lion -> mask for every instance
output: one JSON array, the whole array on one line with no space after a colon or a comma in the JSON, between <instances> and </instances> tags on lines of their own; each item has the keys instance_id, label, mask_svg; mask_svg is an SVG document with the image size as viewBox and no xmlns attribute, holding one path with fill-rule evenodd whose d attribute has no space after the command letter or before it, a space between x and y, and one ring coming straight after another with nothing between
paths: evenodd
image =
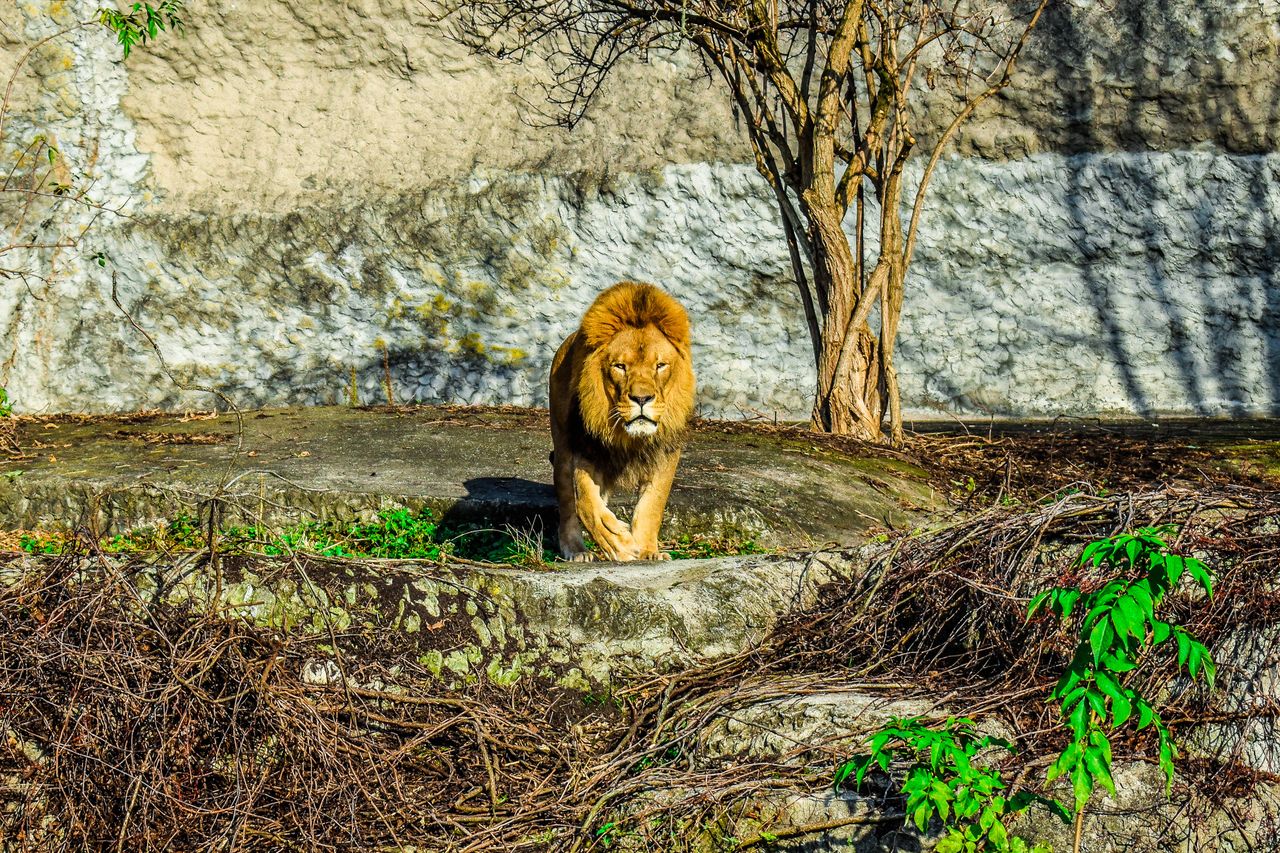
<instances>
[{"instance_id":1,"label":"lion","mask_svg":"<svg viewBox=\"0 0 1280 853\"><path fill-rule=\"evenodd\" d=\"M692 365L690 324L685 310L675 299L654 285L623 281L603 291L585 313L578 330L569 335L555 354L550 375L550 413L554 482L560 514L559 537L561 555L567 560L666 560L671 556L659 549L659 530L694 405L695 379ZM617 518L606 505L615 488L636 487L639 495L630 526ZM599 547L598 556L585 548L583 529Z\"/></svg>"}]
</instances>

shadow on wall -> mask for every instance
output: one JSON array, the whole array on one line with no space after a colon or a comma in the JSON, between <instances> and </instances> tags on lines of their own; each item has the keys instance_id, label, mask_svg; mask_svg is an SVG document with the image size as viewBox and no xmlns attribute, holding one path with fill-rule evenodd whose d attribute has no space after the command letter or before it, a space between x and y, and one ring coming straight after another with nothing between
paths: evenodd
<instances>
[{"instance_id":1,"label":"shadow on wall","mask_svg":"<svg viewBox=\"0 0 1280 853\"><path fill-rule=\"evenodd\" d=\"M1166 349L1164 361L1174 369L1188 408L1197 414L1280 415L1280 296L1276 279L1280 256L1277 202L1267 192L1280 186L1277 162L1256 151L1234 152L1232 168L1244 171L1246 197L1224 204L1233 189L1212 166L1202 174L1183 173L1182 194L1171 192L1167 182L1138 157L1124 164L1124 175L1112 184L1133 192L1121 201L1129 222L1104 222L1090 211L1082 187L1096 184L1096 155L1107 148L1093 121L1096 94L1105 83L1088 60L1090 42L1084 17L1091 13L1059 3L1047 23L1063 50L1052 53L1067 88L1069 172L1068 204L1082 258L1083 282L1101 330L1101 341L1135 412L1147 417L1157 414L1135 365L1144 354L1136 351L1142 342L1160 341ZM1257 139L1274 139L1280 131L1280 104L1250 105L1247 87L1228 84L1226 57L1216 48L1223 36L1221 11L1198 4L1177 4L1184 18L1168 15L1163 3L1122 3L1112 12L1137 46L1171 27L1181 27L1180 44L1204 44L1194 60L1199 66L1209 120L1219 127L1258 127ZM1149 143L1144 111L1160 108L1162 68L1135 50L1125 62L1132 91L1120 137L1136 145ZM1105 269L1125 259L1137 280L1119 281ZM1263 331L1260 351L1245 332L1250 325ZM1185 223L1181 247L1169 238L1171 229ZM1250 213L1243 223L1227 212L1244 206ZM1120 310L1122 301L1137 299L1141 310ZM1190 159L1183 165L1200 172ZM1144 316L1146 327L1132 325Z\"/></svg>"},{"instance_id":2,"label":"shadow on wall","mask_svg":"<svg viewBox=\"0 0 1280 853\"><path fill-rule=\"evenodd\" d=\"M536 381L550 370L545 358L533 357L516 365L486 357L483 353L449 351L429 346L418 347L393 347L383 354L379 351L355 367L354 380L350 373L342 378L344 391L342 399L332 402L378 405L391 402L398 404L501 404L506 401L521 405L529 404L530 398L545 406L545 384ZM390 401L387 388L390 382Z\"/></svg>"}]
</instances>

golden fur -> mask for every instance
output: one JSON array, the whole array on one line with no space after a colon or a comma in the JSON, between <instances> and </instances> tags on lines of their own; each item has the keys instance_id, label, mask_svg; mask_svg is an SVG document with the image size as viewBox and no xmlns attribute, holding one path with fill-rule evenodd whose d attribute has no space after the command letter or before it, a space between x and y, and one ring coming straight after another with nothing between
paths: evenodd
<instances>
[{"instance_id":1,"label":"golden fur","mask_svg":"<svg viewBox=\"0 0 1280 853\"><path fill-rule=\"evenodd\" d=\"M600 548L599 558L618 560L669 558L658 547L658 533L694 402L695 383L691 360L691 336L688 315L675 299L653 285L622 281L601 293L585 313L579 329L569 336L557 351L549 378L554 477L560 513L560 551L566 559L582 560L594 558L583 544L583 529ZM630 486L638 488L639 496L631 525L622 522L606 507L612 489Z\"/></svg>"}]
</instances>

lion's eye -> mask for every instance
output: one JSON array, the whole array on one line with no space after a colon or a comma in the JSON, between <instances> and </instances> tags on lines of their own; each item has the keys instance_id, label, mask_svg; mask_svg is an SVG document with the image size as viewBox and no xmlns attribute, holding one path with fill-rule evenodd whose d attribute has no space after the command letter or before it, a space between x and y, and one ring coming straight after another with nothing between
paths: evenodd
<instances>
[{"instance_id":1,"label":"lion's eye","mask_svg":"<svg viewBox=\"0 0 1280 853\"><path fill-rule=\"evenodd\" d=\"M626 368L625 364L619 363L614 363L611 367L615 370L624 373L626 372Z\"/></svg>"},{"instance_id":2,"label":"lion's eye","mask_svg":"<svg viewBox=\"0 0 1280 853\"><path fill-rule=\"evenodd\" d=\"M664 362L659 362L656 366L657 371L661 371L667 369L669 366L669 364Z\"/></svg>"}]
</instances>

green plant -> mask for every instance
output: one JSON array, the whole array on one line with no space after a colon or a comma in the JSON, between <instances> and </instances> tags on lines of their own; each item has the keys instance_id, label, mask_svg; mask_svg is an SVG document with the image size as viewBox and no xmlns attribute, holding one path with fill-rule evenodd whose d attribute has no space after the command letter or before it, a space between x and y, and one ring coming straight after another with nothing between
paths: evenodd
<instances>
[{"instance_id":1,"label":"green plant","mask_svg":"<svg viewBox=\"0 0 1280 853\"><path fill-rule=\"evenodd\" d=\"M100 544L103 550L110 552L169 551L187 551L200 549L204 543L198 519L185 515L180 515L163 525L141 527L101 539Z\"/></svg>"},{"instance_id":2,"label":"green plant","mask_svg":"<svg viewBox=\"0 0 1280 853\"><path fill-rule=\"evenodd\" d=\"M672 559L693 559L768 553L767 549L758 544L754 539L748 538L735 539L727 536L710 536L699 534L681 534L669 550Z\"/></svg>"},{"instance_id":3,"label":"green plant","mask_svg":"<svg viewBox=\"0 0 1280 853\"><path fill-rule=\"evenodd\" d=\"M98 13L98 20L116 35L124 58L128 57L134 44L145 44L166 29L173 31L180 30L183 24L181 16L185 11L185 0L163 0L156 6L143 2L134 2L127 14L108 7L101 8Z\"/></svg>"},{"instance_id":4,"label":"green plant","mask_svg":"<svg viewBox=\"0 0 1280 853\"><path fill-rule=\"evenodd\" d=\"M596 834L597 840L601 847L606 848L612 847L620 838L620 830L617 822L607 822L596 830Z\"/></svg>"},{"instance_id":5,"label":"green plant","mask_svg":"<svg viewBox=\"0 0 1280 853\"><path fill-rule=\"evenodd\" d=\"M874 765L887 773L893 762L909 763L901 791L906 797L906 816L923 833L935 817L943 824L944 836L935 849L940 853L975 853L979 851L1008 851L1014 853L1050 850L1045 844L1034 844L1009 833L1004 821L1039 802L1064 819L1069 819L1061 805L1029 791L1020 791L1009 798L999 769L987 763L974 762L980 751L999 748L1013 754L1013 746L1003 739L975 733L973 719L949 717L939 726L931 727L921 718L896 718L869 738L872 754L845 762L836 769L833 784L837 790L853 775L856 788L861 786L866 772Z\"/></svg>"},{"instance_id":6,"label":"green plant","mask_svg":"<svg viewBox=\"0 0 1280 853\"><path fill-rule=\"evenodd\" d=\"M1047 781L1066 776L1072 783L1076 819L1075 850L1079 850L1084 809L1094 789L1100 785L1114 797L1116 793L1111 773L1112 749L1104 724L1113 732L1128 723L1140 731L1151 727L1157 735L1159 767L1165 772L1167 789L1171 787L1177 750L1166 724L1148 699L1128 685L1133 675L1154 648L1172 642L1176 645L1178 669L1185 666L1192 680L1202 677L1212 689L1216 668L1208 649L1180 625L1158 619L1156 611L1186 575L1212 597L1212 576L1201 560L1172 553L1164 538L1169 528L1148 526L1135 532L1096 540L1084 548L1079 564L1112 572L1092 593L1077 587L1057 587L1034 595L1028 607L1028 620L1043 608L1068 624L1074 614L1084 613L1076 628L1077 642L1071 662L1050 695L1073 738L1047 771Z\"/></svg>"},{"instance_id":7,"label":"green plant","mask_svg":"<svg viewBox=\"0 0 1280 853\"><path fill-rule=\"evenodd\" d=\"M374 519L363 521L308 521L281 528L258 525L232 525L221 528L216 539L220 552L285 556L297 553L309 553L327 557L441 560L452 557L538 568L555 561L556 555L547 549L539 526L525 528L508 525L501 530L469 522L446 523L431 509L388 508L380 511ZM99 545L107 552L120 553L196 551L207 547L207 533L198 519L181 514L167 524L139 527L101 538ZM684 549L677 547L672 552L676 558L764 552L751 539L740 542L683 537ZM55 531L28 538L32 544L20 546L33 553L61 553L68 538ZM11 472L5 476L16 478L21 472Z\"/></svg>"},{"instance_id":8,"label":"green plant","mask_svg":"<svg viewBox=\"0 0 1280 853\"><path fill-rule=\"evenodd\" d=\"M0 418L7 418L13 416L13 411L12 406L9 400L8 394L6 388L0 388Z\"/></svg>"}]
</instances>

